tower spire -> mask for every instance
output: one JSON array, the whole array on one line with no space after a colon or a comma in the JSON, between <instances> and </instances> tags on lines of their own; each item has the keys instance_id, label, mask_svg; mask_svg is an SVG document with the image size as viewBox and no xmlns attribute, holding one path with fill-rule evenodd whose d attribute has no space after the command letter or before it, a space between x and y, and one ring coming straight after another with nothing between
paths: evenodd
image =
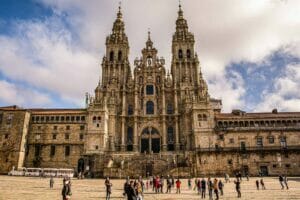
<instances>
[{"instance_id":1,"label":"tower spire","mask_svg":"<svg viewBox=\"0 0 300 200\"><path fill-rule=\"evenodd\" d=\"M179 0L179 6L178 17L183 18L183 11L182 10L181 1Z\"/></svg>"},{"instance_id":2,"label":"tower spire","mask_svg":"<svg viewBox=\"0 0 300 200\"><path fill-rule=\"evenodd\" d=\"M151 35L150 28L148 28L148 38L146 43L146 47L148 48L152 48L153 44L153 43L151 39Z\"/></svg>"},{"instance_id":3,"label":"tower spire","mask_svg":"<svg viewBox=\"0 0 300 200\"><path fill-rule=\"evenodd\" d=\"M117 16L118 19L121 19L122 17L121 6L121 2L120 0L119 4Z\"/></svg>"}]
</instances>

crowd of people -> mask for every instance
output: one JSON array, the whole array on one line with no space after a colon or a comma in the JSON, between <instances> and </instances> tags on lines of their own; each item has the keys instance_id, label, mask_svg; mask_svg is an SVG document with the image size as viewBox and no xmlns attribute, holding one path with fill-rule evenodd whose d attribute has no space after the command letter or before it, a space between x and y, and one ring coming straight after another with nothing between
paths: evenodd
<instances>
[{"instance_id":1,"label":"crowd of people","mask_svg":"<svg viewBox=\"0 0 300 200\"><path fill-rule=\"evenodd\" d=\"M130 179L128 176L124 184L123 193L124 198L128 200L143 200L145 191L152 192L157 194L160 193L172 193L172 189L176 189L176 194L181 194L181 189L182 183L179 178L176 179L172 176L156 176L148 177L145 181L141 176L137 179ZM187 179L187 188L190 190L194 190L200 197L198 198L204 199L208 196L210 200L214 199L218 200L220 196L224 196L224 184L221 178L220 179L208 177L207 179L203 178L195 178L194 181L190 178ZM72 194L71 189L71 179L67 177L63 178L62 199L67 200L71 199ZM241 198L242 194L241 189L242 177L240 174L236 174L233 182L235 186L236 193L238 198ZM113 186L109 177L107 177L104 182L106 190L106 200L110 200L111 195ZM282 189L289 189L287 177L280 174L278 178L281 188ZM266 190L266 188L263 177L259 177L261 178L255 180L256 190ZM52 176L50 179L50 189L54 188L54 180ZM230 179L228 174L225 174L224 181L225 179L225 183L229 183ZM246 176L246 180L249 181L249 176Z\"/></svg>"}]
</instances>

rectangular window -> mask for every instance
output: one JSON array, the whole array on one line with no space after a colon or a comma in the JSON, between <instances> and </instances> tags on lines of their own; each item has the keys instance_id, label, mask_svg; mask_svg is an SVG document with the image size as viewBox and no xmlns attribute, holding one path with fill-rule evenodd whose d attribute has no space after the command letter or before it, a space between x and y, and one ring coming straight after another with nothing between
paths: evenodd
<instances>
[{"instance_id":1,"label":"rectangular window","mask_svg":"<svg viewBox=\"0 0 300 200\"><path fill-rule=\"evenodd\" d=\"M287 137L281 137L280 139L280 143L281 147L286 148L287 147L286 138Z\"/></svg>"},{"instance_id":2,"label":"rectangular window","mask_svg":"<svg viewBox=\"0 0 300 200\"><path fill-rule=\"evenodd\" d=\"M36 145L35 148L35 157L38 157L40 154L41 146L40 145Z\"/></svg>"},{"instance_id":3,"label":"rectangular window","mask_svg":"<svg viewBox=\"0 0 300 200\"><path fill-rule=\"evenodd\" d=\"M53 134L52 137L53 140L56 140L57 138L57 134Z\"/></svg>"},{"instance_id":4,"label":"rectangular window","mask_svg":"<svg viewBox=\"0 0 300 200\"><path fill-rule=\"evenodd\" d=\"M85 128L84 124L83 126L82 124L80 127L80 130L84 130Z\"/></svg>"},{"instance_id":5,"label":"rectangular window","mask_svg":"<svg viewBox=\"0 0 300 200\"><path fill-rule=\"evenodd\" d=\"M53 145L51 146L50 155L51 157L55 156L56 147Z\"/></svg>"},{"instance_id":6,"label":"rectangular window","mask_svg":"<svg viewBox=\"0 0 300 200\"><path fill-rule=\"evenodd\" d=\"M10 134L5 134L5 139L8 139L9 135Z\"/></svg>"},{"instance_id":7,"label":"rectangular window","mask_svg":"<svg viewBox=\"0 0 300 200\"><path fill-rule=\"evenodd\" d=\"M80 140L83 140L84 136L83 134L80 134Z\"/></svg>"},{"instance_id":8,"label":"rectangular window","mask_svg":"<svg viewBox=\"0 0 300 200\"><path fill-rule=\"evenodd\" d=\"M54 125L53 130L57 130L57 126L55 126Z\"/></svg>"},{"instance_id":9,"label":"rectangular window","mask_svg":"<svg viewBox=\"0 0 300 200\"><path fill-rule=\"evenodd\" d=\"M66 126L66 130L70 130L70 126L68 126L70 125Z\"/></svg>"},{"instance_id":10,"label":"rectangular window","mask_svg":"<svg viewBox=\"0 0 300 200\"><path fill-rule=\"evenodd\" d=\"M65 156L69 156L70 154L70 146L65 146Z\"/></svg>"},{"instance_id":11,"label":"rectangular window","mask_svg":"<svg viewBox=\"0 0 300 200\"><path fill-rule=\"evenodd\" d=\"M96 144L95 149L98 150L98 145L97 146Z\"/></svg>"},{"instance_id":12,"label":"rectangular window","mask_svg":"<svg viewBox=\"0 0 300 200\"><path fill-rule=\"evenodd\" d=\"M269 137L269 142L270 144L274 144L274 137L272 136Z\"/></svg>"},{"instance_id":13,"label":"rectangular window","mask_svg":"<svg viewBox=\"0 0 300 200\"><path fill-rule=\"evenodd\" d=\"M40 130L41 130L41 126L38 126L37 129Z\"/></svg>"},{"instance_id":14,"label":"rectangular window","mask_svg":"<svg viewBox=\"0 0 300 200\"><path fill-rule=\"evenodd\" d=\"M68 140L69 140L69 133L66 133L65 135L65 139Z\"/></svg>"},{"instance_id":15,"label":"rectangular window","mask_svg":"<svg viewBox=\"0 0 300 200\"><path fill-rule=\"evenodd\" d=\"M149 95L153 95L154 93L154 89L153 85L147 85L146 88L146 94Z\"/></svg>"},{"instance_id":16,"label":"rectangular window","mask_svg":"<svg viewBox=\"0 0 300 200\"><path fill-rule=\"evenodd\" d=\"M234 142L234 138L230 138L229 141L230 144L233 144Z\"/></svg>"},{"instance_id":17,"label":"rectangular window","mask_svg":"<svg viewBox=\"0 0 300 200\"><path fill-rule=\"evenodd\" d=\"M263 138L261 137L257 137L257 141L256 142L258 147L263 147Z\"/></svg>"}]
</instances>

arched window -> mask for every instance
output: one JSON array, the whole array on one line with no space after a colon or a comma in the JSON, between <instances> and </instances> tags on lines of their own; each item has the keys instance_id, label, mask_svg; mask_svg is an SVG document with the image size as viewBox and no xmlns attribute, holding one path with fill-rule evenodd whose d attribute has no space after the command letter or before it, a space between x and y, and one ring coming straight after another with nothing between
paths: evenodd
<instances>
[{"instance_id":1,"label":"arched window","mask_svg":"<svg viewBox=\"0 0 300 200\"><path fill-rule=\"evenodd\" d=\"M167 139L168 147L168 151L173 151L174 149L174 131L173 127L168 127L167 130Z\"/></svg>"},{"instance_id":2,"label":"arched window","mask_svg":"<svg viewBox=\"0 0 300 200\"><path fill-rule=\"evenodd\" d=\"M118 54L118 61L121 61L122 59L122 51L119 51Z\"/></svg>"},{"instance_id":3,"label":"arched window","mask_svg":"<svg viewBox=\"0 0 300 200\"><path fill-rule=\"evenodd\" d=\"M171 103L167 104L167 114L173 114L173 107Z\"/></svg>"},{"instance_id":4,"label":"arched window","mask_svg":"<svg viewBox=\"0 0 300 200\"><path fill-rule=\"evenodd\" d=\"M178 54L178 58L181 59L183 58L183 53L181 49L179 49Z\"/></svg>"},{"instance_id":5,"label":"arched window","mask_svg":"<svg viewBox=\"0 0 300 200\"><path fill-rule=\"evenodd\" d=\"M127 130L127 151L132 151L133 149L133 129L132 127L128 127Z\"/></svg>"},{"instance_id":6,"label":"arched window","mask_svg":"<svg viewBox=\"0 0 300 200\"><path fill-rule=\"evenodd\" d=\"M189 49L187 51L187 58L191 58L191 53Z\"/></svg>"},{"instance_id":7,"label":"arched window","mask_svg":"<svg viewBox=\"0 0 300 200\"><path fill-rule=\"evenodd\" d=\"M109 60L112 61L114 60L114 53L115 52L111 51L109 56Z\"/></svg>"},{"instance_id":8,"label":"arched window","mask_svg":"<svg viewBox=\"0 0 300 200\"><path fill-rule=\"evenodd\" d=\"M146 114L154 114L154 103L152 101L148 101L146 104Z\"/></svg>"},{"instance_id":9,"label":"arched window","mask_svg":"<svg viewBox=\"0 0 300 200\"><path fill-rule=\"evenodd\" d=\"M133 113L133 106L132 105L128 105L128 115L132 115Z\"/></svg>"}]
</instances>

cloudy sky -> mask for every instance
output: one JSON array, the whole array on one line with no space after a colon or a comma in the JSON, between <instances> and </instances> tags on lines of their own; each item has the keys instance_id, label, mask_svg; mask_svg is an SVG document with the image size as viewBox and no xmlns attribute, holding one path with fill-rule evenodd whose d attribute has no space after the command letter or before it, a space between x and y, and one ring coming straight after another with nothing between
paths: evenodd
<instances>
[{"instance_id":1,"label":"cloudy sky","mask_svg":"<svg viewBox=\"0 0 300 200\"><path fill-rule=\"evenodd\" d=\"M194 33L196 40L196 48L201 64L201 68L209 87L209 92L212 97L223 99L223 112L229 112L233 109L240 109L251 112L268 112L275 108L281 111L300 111L300 0L229 0L225 1L213 0L182 0L182 5L185 17L188 21L190 31ZM105 38L111 32L112 24L115 19L119 0L112 0L0 0L0 106L16 104L23 107L64 107L71 108L84 106L84 96L86 91L92 93L98 82L101 73L100 64L105 48ZM175 30L175 21L177 17L178 5L178 0L122 0L122 10L130 46L130 61L132 65L135 57L139 57L146 41L148 28L151 29L152 40L160 55L166 59L166 69L170 68L172 34Z\"/></svg>"}]
</instances>

